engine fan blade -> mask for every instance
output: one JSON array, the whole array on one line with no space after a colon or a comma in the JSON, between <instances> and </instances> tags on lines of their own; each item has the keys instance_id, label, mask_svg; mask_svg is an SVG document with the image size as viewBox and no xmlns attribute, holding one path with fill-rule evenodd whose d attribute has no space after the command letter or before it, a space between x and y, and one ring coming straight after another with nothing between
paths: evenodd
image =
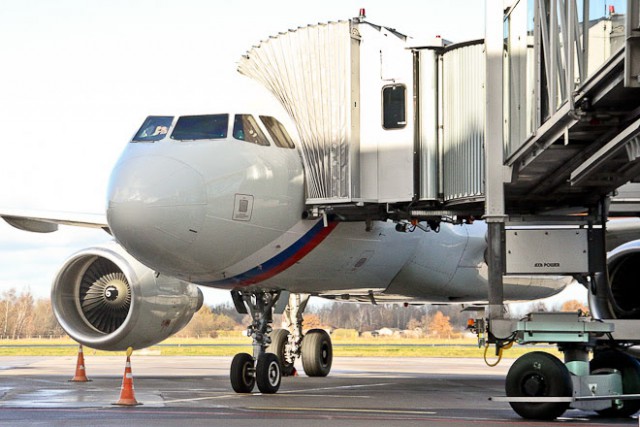
<instances>
[{"instance_id":1,"label":"engine fan blade","mask_svg":"<svg viewBox=\"0 0 640 427\"><path fill-rule=\"evenodd\" d=\"M80 305L84 316L93 327L103 333L108 334L118 329L124 322L129 312L131 304L131 289L126 277L114 263L104 258L99 258L90 265L83 276L80 286L79 295Z\"/></svg>"}]
</instances>

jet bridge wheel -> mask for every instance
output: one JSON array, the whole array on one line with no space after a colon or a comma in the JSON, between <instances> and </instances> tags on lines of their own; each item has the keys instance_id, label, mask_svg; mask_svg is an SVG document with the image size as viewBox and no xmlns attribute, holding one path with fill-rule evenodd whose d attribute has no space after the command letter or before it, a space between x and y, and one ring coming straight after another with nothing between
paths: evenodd
<instances>
[{"instance_id":1,"label":"jet bridge wheel","mask_svg":"<svg viewBox=\"0 0 640 427\"><path fill-rule=\"evenodd\" d=\"M511 397L570 397L573 393L573 387L570 373L565 365L556 357L548 353L537 351L522 355L512 366L508 372L506 379L506 396ZM570 402L547 402L543 403L509 402L514 411L524 418L549 420L554 419L563 414L569 406Z\"/></svg>"},{"instance_id":2,"label":"jet bridge wheel","mask_svg":"<svg viewBox=\"0 0 640 427\"><path fill-rule=\"evenodd\" d=\"M624 394L636 394L640 393L640 362L627 354L614 350L607 350L597 353L590 363L591 374L605 373L609 373L616 370L620 372L622 379L622 390ZM597 411L602 416L616 418L628 417L636 413L640 408L640 400L621 400L618 404L614 404L611 408Z\"/></svg>"},{"instance_id":3,"label":"jet bridge wheel","mask_svg":"<svg viewBox=\"0 0 640 427\"><path fill-rule=\"evenodd\" d=\"M266 351L277 355L281 365L282 376L289 376L293 375L294 369L294 364L286 360L286 346L287 346L290 333L285 329L274 329L270 335L271 342L267 348Z\"/></svg>"},{"instance_id":4,"label":"jet bridge wheel","mask_svg":"<svg viewBox=\"0 0 640 427\"><path fill-rule=\"evenodd\" d=\"M326 377L329 373L331 369L333 353L331 339L328 333L321 329L312 329L306 333L302 342L302 346L301 350L303 367L306 374L311 377Z\"/></svg>"},{"instance_id":5,"label":"jet bridge wheel","mask_svg":"<svg viewBox=\"0 0 640 427\"><path fill-rule=\"evenodd\" d=\"M253 357L246 353L240 353L235 355L232 361L230 371L230 379L232 387L236 393L251 393L256 383L256 378Z\"/></svg>"},{"instance_id":6,"label":"jet bridge wheel","mask_svg":"<svg viewBox=\"0 0 640 427\"><path fill-rule=\"evenodd\" d=\"M264 353L259 356L256 367L256 382L261 393L268 394L272 394L277 392L281 383L281 368L279 359L274 353Z\"/></svg>"}]
</instances>

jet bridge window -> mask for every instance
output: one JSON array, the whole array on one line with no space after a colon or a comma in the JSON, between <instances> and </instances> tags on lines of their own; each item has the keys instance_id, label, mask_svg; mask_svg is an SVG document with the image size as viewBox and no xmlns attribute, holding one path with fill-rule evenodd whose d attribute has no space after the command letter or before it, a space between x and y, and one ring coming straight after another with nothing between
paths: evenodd
<instances>
[{"instance_id":1,"label":"jet bridge window","mask_svg":"<svg viewBox=\"0 0 640 427\"><path fill-rule=\"evenodd\" d=\"M255 119L252 115L240 114L235 116L233 131L233 137L236 139L264 146L270 145L266 137L258 125Z\"/></svg>"},{"instance_id":2,"label":"jet bridge window","mask_svg":"<svg viewBox=\"0 0 640 427\"><path fill-rule=\"evenodd\" d=\"M132 142L154 142L163 139L167 134L173 120L173 116L148 116L141 127L133 138Z\"/></svg>"},{"instance_id":3,"label":"jet bridge window","mask_svg":"<svg viewBox=\"0 0 640 427\"><path fill-rule=\"evenodd\" d=\"M178 120L172 133L171 138L175 140L185 141L196 140L222 139L227 137L228 132L229 114L219 114L216 115L181 116Z\"/></svg>"},{"instance_id":4,"label":"jet bridge window","mask_svg":"<svg viewBox=\"0 0 640 427\"><path fill-rule=\"evenodd\" d=\"M273 117L269 116L259 116L264 125L266 126L267 130L275 142L276 146L283 148L295 148L295 145L282 123Z\"/></svg>"},{"instance_id":5,"label":"jet bridge window","mask_svg":"<svg viewBox=\"0 0 640 427\"><path fill-rule=\"evenodd\" d=\"M406 127L406 89L405 85L393 85L384 87L382 91L383 121L383 129L398 129Z\"/></svg>"}]
</instances>

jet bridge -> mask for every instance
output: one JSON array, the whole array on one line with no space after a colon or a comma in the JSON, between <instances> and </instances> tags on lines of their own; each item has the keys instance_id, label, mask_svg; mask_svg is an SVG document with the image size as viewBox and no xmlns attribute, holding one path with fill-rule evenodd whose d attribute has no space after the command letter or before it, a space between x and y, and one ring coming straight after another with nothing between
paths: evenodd
<instances>
[{"instance_id":1,"label":"jet bridge","mask_svg":"<svg viewBox=\"0 0 640 427\"><path fill-rule=\"evenodd\" d=\"M637 315L621 311L620 295L616 296L607 264L605 229L608 216L623 206L627 212L638 212L633 189L627 188L626 203L610 203L610 195L622 185L637 178L640 168L636 149L640 127L640 94L638 90L638 47L635 42L639 29L640 10L637 1L627 1L622 15L610 8L607 16L592 19L589 0L554 0L516 1L505 10L500 0L486 1L487 92L503 100L501 106L488 101L486 129L486 178L485 217L488 223L489 307L487 320L480 320L475 328L482 340L495 345L496 354L513 344L555 343L564 355L564 361L539 351L522 356L512 365L506 379L506 396L493 399L507 402L524 418L554 419L570 407L596 411L609 417L627 417L640 410L640 365L629 349L640 343ZM534 313L519 322L503 318L502 274L512 271L533 272L537 269L573 275L588 287L592 319L569 313ZM572 218L578 227L561 228ZM517 262L508 262L515 252L521 254ZM502 22L503 32L497 31Z\"/></svg>"},{"instance_id":2,"label":"jet bridge","mask_svg":"<svg viewBox=\"0 0 640 427\"><path fill-rule=\"evenodd\" d=\"M241 60L238 71L261 82L278 98L297 125L307 180L307 203L310 214L335 214L340 220L395 220L401 233L409 222L417 226L424 220L434 230L440 220L463 222L482 216L488 224L487 253L489 288L487 318L474 326L484 341L495 345L496 353L512 343L556 342L565 355L565 362L537 353L516 362L517 369L507 377L507 400L520 415L529 418L555 418L570 406L600 411L611 416L630 416L640 408L640 362L623 350L640 343L639 318L621 319L607 268L605 221L612 215L640 215L640 192L634 181L640 181L640 6L637 0L627 0L622 8L596 12L595 0L486 0L486 39L455 44L439 39L426 45L417 45L398 31L368 22L363 14L350 20L302 27L274 36L250 50ZM596 321L576 315L532 315L519 322L503 318L503 274L571 274L587 285Z\"/></svg>"},{"instance_id":3,"label":"jet bridge","mask_svg":"<svg viewBox=\"0 0 640 427\"><path fill-rule=\"evenodd\" d=\"M425 46L413 46L411 39L395 30L368 22L363 15L353 19L301 27L269 38L250 50L239 62L239 72L260 81L278 98L297 126L306 174L307 204L312 208L394 204L401 206L415 204L433 207L454 201L476 201L482 199L483 187L484 67L483 40L453 45L439 38Z\"/></svg>"},{"instance_id":4,"label":"jet bridge","mask_svg":"<svg viewBox=\"0 0 640 427\"><path fill-rule=\"evenodd\" d=\"M441 215L483 216L487 181L485 174L486 109L494 95L487 96L486 62L487 52L485 40L453 44L440 38L421 46L396 30L368 22L364 15L353 19L299 27L268 38L249 50L239 61L238 71L263 83L279 100L296 123L306 172L307 205L312 209L340 211L344 220L363 218L359 211L376 205L392 219L416 219ZM637 176L640 171L640 103L637 65L640 35L634 12L638 4L629 0L630 14L612 10L606 15L591 12L588 0L531 0L515 2L502 17L502 100L499 104L502 125L499 137L502 141L500 178L504 185L504 202L509 214L566 210L584 212L594 208L603 197ZM640 205L629 206L627 196L624 211L640 210Z\"/></svg>"}]
</instances>

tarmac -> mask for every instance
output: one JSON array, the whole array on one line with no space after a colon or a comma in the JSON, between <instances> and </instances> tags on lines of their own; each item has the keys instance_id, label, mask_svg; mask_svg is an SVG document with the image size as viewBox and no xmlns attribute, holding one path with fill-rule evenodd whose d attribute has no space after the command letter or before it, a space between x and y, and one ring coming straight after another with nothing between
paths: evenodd
<instances>
[{"instance_id":1,"label":"tarmac","mask_svg":"<svg viewBox=\"0 0 640 427\"><path fill-rule=\"evenodd\" d=\"M75 374L76 357L0 357L0 425L15 426L148 426L336 426L460 426L547 425L551 423L521 419L506 403L491 402L489 396L504 396L504 378L513 360L504 360L495 368L487 367L481 359L451 358L336 358L330 375L325 378L307 378L299 365L300 376L283 378L279 393L271 395L233 393L229 380L230 357L180 357L135 355L131 358L135 397L142 405L130 407L112 405L119 400L126 356L94 356L85 351L86 373L91 382L81 383L68 382ZM622 419L605 419L592 412L570 410L554 423L575 426L639 425L637 417Z\"/></svg>"}]
</instances>

